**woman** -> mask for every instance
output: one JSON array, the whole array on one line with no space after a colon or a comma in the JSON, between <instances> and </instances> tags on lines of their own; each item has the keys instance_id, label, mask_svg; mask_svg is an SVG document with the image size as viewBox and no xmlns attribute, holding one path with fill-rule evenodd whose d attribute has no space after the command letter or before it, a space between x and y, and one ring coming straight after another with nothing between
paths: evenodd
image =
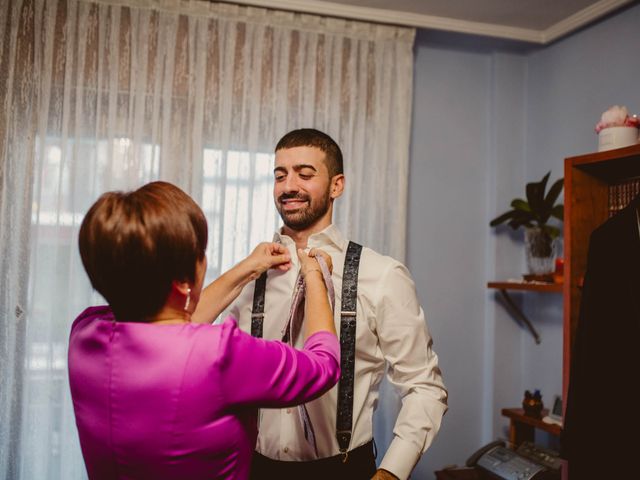
<instances>
[{"instance_id":1,"label":"woman","mask_svg":"<svg viewBox=\"0 0 640 480\"><path fill-rule=\"evenodd\" d=\"M258 407L280 407L307 402L329 390L339 380L338 344L322 274L313 253L298 252L306 289L306 344L301 352L284 344L256 339L240 331L232 318L219 325L192 323L190 318L198 302L206 268L207 225L202 211L189 196L173 185L155 181L131 193L112 192L104 194L88 211L80 228L79 245L83 264L94 288L104 296L110 306L87 308L72 325L69 348L69 371L71 391L83 455L90 479L246 479L256 438L256 416ZM248 282L269 268L290 269L291 261L282 245L261 243L252 254L212 284L220 301L211 311L220 313Z\"/></svg>"}]
</instances>

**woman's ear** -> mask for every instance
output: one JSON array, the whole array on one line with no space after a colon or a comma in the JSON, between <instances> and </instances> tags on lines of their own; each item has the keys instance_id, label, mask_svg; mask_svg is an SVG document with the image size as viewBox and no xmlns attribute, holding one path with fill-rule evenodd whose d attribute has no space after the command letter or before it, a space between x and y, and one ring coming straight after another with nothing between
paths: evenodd
<instances>
[{"instance_id":1,"label":"woman's ear","mask_svg":"<svg viewBox=\"0 0 640 480\"><path fill-rule=\"evenodd\" d=\"M189 307L191 304L191 284L188 282L181 282L174 280L171 284L171 294L176 300L176 302L184 301L182 309L186 312L190 312Z\"/></svg>"},{"instance_id":2,"label":"woman's ear","mask_svg":"<svg viewBox=\"0 0 640 480\"><path fill-rule=\"evenodd\" d=\"M191 299L191 285L187 282L180 282L174 280L172 283L172 292L174 296L184 298L184 303L183 310L189 312L190 312L189 308L192 302Z\"/></svg>"},{"instance_id":3,"label":"woman's ear","mask_svg":"<svg viewBox=\"0 0 640 480\"><path fill-rule=\"evenodd\" d=\"M172 283L172 290L179 295L184 296L185 296L189 293L190 293L191 288L191 284L189 282L183 281L178 281L174 280Z\"/></svg>"}]
</instances>

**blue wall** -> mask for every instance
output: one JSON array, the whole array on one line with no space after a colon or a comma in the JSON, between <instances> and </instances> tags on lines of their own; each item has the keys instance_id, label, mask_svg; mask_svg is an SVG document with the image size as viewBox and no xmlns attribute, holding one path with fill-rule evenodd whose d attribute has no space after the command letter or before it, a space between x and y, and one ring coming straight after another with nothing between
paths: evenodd
<instances>
[{"instance_id":1,"label":"blue wall","mask_svg":"<svg viewBox=\"0 0 640 480\"><path fill-rule=\"evenodd\" d=\"M491 229L487 222L507 209L512 198L523 195L525 182L540 179L550 169L552 181L563 175L563 158L597 150L597 135L592 131L602 112L614 104L626 104L632 113L640 113L640 56L635 52L640 41L640 5L636 5L548 46L538 47L462 35L420 31L416 41L407 262L415 278L450 394L450 409L445 418L439 437L415 469L414 478L434 478L433 471L449 464L462 465L469 454L488 441L507 436L507 420L500 416L500 408L519 405L525 389L540 388L548 405L562 389L562 301L558 295L529 294L516 296L542 336L542 344L536 345L529 333L514 321L485 283L493 279L517 278L525 271L521 234L504 229Z\"/></svg>"},{"instance_id":2,"label":"blue wall","mask_svg":"<svg viewBox=\"0 0 640 480\"><path fill-rule=\"evenodd\" d=\"M489 126L488 105L491 83L491 66L488 56L471 51L458 51L428 46L428 40L419 36L416 54L412 143L409 193L408 242L407 259L421 297L450 396L450 413L445 417L442 433L417 467L416 478L422 478L433 471L435 467L459 461L461 452L470 452L476 448L481 431L484 378L484 290L477 287L485 282L486 214L488 139Z\"/></svg>"}]
</instances>

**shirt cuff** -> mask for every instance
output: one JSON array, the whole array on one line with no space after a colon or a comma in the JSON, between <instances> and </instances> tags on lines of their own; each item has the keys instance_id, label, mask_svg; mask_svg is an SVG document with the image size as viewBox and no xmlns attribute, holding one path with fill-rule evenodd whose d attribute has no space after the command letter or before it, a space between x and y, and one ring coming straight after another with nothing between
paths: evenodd
<instances>
[{"instance_id":1,"label":"shirt cuff","mask_svg":"<svg viewBox=\"0 0 640 480\"><path fill-rule=\"evenodd\" d=\"M395 437L392 442L379 466L379 468L389 471L401 480L406 480L409 476L421 456L421 451L415 447L413 443L405 441L398 437Z\"/></svg>"}]
</instances>

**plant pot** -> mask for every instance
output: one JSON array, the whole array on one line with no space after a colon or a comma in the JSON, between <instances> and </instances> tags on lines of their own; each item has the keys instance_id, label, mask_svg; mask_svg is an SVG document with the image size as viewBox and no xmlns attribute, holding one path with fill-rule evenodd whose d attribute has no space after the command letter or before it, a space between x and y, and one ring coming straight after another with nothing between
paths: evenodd
<instances>
[{"instance_id":1,"label":"plant pot","mask_svg":"<svg viewBox=\"0 0 640 480\"><path fill-rule=\"evenodd\" d=\"M553 274L555 270L555 262L557 254L557 241L545 230L539 227L530 227L525 229L525 240L526 256L528 273L533 275L540 276Z\"/></svg>"}]
</instances>

